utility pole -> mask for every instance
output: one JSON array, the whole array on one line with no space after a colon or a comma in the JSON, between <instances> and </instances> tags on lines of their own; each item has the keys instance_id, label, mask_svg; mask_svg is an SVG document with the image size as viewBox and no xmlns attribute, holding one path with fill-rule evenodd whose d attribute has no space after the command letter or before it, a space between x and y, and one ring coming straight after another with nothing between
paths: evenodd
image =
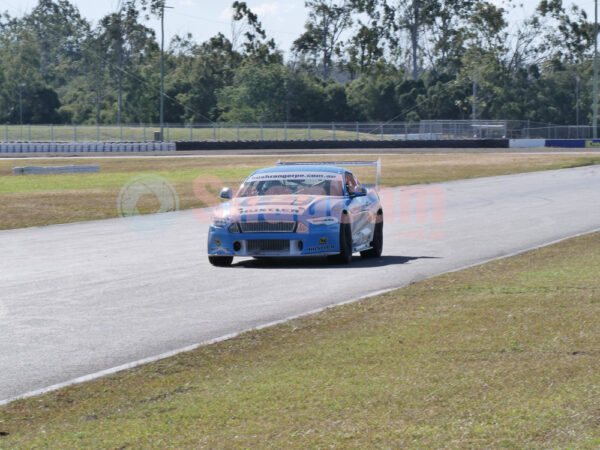
<instances>
[{"instance_id":1,"label":"utility pole","mask_svg":"<svg viewBox=\"0 0 600 450\"><path fill-rule=\"evenodd\" d=\"M580 77L576 75L576 126L579 127L580 123L580 110L579 112L580 104L579 100L580 92ZM579 133L579 130L576 132Z\"/></svg>"},{"instance_id":2,"label":"utility pole","mask_svg":"<svg viewBox=\"0 0 600 450\"><path fill-rule=\"evenodd\" d=\"M172 9L172 7L167 7L163 1L160 6L161 12L161 66L160 89L160 134L161 142L164 141L164 12L165 8Z\"/></svg>"},{"instance_id":3,"label":"utility pole","mask_svg":"<svg viewBox=\"0 0 600 450\"><path fill-rule=\"evenodd\" d=\"M23 117L22 98L22 88L26 85L23 83L18 83L19 91L19 107L20 123L21 127L23 124Z\"/></svg>"},{"instance_id":4,"label":"utility pole","mask_svg":"<svg viewBox=\"0 0 600 450\"><path fill-rule=\"evenodd\" d=\"M598 0L595 0L595 14L594 37L594 43L595 47L594 54L594 76L593 109L593 138L597 140L598 114L598 77L599 73L598 60Z\"/></svg>"},{"instance_id":5,"label":"utility pole","mask_svg":"<svg viewBox=\"0 0 600 450\"><path fill-rule=\"evenodd\" d=\"M472 116L472 120L475 121L477 120L477 87L479 75L479 70L478 70L474 80L473 81L473 95Z\"/></svg>"}]
</instances>

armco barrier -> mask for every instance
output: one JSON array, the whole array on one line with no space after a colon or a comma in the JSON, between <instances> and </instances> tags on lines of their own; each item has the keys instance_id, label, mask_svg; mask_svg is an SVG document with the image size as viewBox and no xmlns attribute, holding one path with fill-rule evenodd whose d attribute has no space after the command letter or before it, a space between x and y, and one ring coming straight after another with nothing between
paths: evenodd
<instances>
[{"instance_id":1,"label":"armco barrier","mask_svg":"<svg viewBox=\"0 0 600 450\"><path fill-rule=\"evenodd\" d=\"M408 140L404 141L398 140L356 141L303 141L222 141L218 142L196 141L180 141L176 143L176 151L209 150L267 150L290 149L356 149L367 148L371 149L408 148L509 148L509 139L470 139L468 140Z\"/></svg>"},{"instance_id":2,"label":"armco barrier","mask_svg":"<svg viewBox=\"0 0 600 450\"><path fill-rule=\"evenodd\" d=\"M509 143L509 147L517 149L521 148L542 148L546 146L546 139L510 139Z\"/></svg>"},{"instance_id":3,"label":"armco barrier","mask_svg":"<svg viewBox=\"0 0 600 450\"><path fill-rule=\"evenodd\" d=\"M141 152L156 151L167 152L176 150L176 144L173 142L135 142L125 143L105 142L55 143L13 142L0 143L0 153L79 153L102 152Z\"/></svg>"},{"instance_id":4,"label":"armco barrier","mask_svg":"<svg viewBox=\"0 0 600 450\"><path fill-rule=\"evenodd\" d=\"M35 166L15 167L13 170L13 174L17 175L38 174L59 174L82 173L97 173L101 170L98 165L77 165L73 166Z\"/></svg>"},{"instance_id":5,"label":"armco barrier","mask_svg":"<svg viewBox=\"0 0 600 450\"><path fill-rule=\"evenodd\" d=\"M537 148L541 147L552 148L578 149L582 149L586 148L591 149L600 149L600 140L570 139L510 139L510 148Z\"/></svg>"}]
</instances>

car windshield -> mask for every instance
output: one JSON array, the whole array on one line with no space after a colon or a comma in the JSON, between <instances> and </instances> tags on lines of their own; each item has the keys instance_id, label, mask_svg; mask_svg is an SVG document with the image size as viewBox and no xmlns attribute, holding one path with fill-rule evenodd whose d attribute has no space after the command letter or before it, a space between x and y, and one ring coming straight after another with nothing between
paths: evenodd
<instances>
[{"instance_id":1,"label":"car windshield","mask_svg":"<svg viewBox=\"0 0 600 450\"><path fill-rule=\"evenodd\" d=\"M311 173L295 172L265 172L252 175L245 181L236 197L272 196L287 195L309 195L332 196L343 196L343 184L341 174L322 172Z\"/></svg>"}]
</instances>

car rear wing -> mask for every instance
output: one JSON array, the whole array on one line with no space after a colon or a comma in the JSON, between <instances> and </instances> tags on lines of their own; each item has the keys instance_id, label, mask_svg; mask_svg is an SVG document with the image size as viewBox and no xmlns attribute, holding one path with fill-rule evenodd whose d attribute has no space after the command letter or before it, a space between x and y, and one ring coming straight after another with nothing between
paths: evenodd
<instances>
[{"instance_id":1,"label":"car rear wing","mask_svg":"<svg viewBox=\"0 0 600 450\"><path fill-rule=\"evenodd\" d=\"M376 179L374 185L370 184L364 184L364 186L369 187L378 187L380 182L381 174L381 157L376 161L324 161L312 162L314 161L306 162L283 162L279 160L277 163L277 166L290 166L313 165L325 165L341 167L366 166L372 166L376 167Z\"/></svg>"}]
</instances>

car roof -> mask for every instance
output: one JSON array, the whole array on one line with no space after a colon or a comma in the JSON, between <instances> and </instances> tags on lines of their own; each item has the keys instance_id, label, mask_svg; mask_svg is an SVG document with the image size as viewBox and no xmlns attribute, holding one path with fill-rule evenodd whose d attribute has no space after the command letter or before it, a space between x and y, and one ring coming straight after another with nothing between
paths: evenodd
<instances>
[{"instance_id":1,"label":"car roof","mask_svg":"<svg viewBox=\"0 0 600 450\"><path fill-rule=\"evenodd\" d=\"M267 173L288 172L318 172L331 173L342 174L348 171L340 167L335 166L331 165L323 165L315 164L313 165L307 164L305 165L283 165L267 168L257 170L253 174Z\"/></svg>"}]
</instances>

